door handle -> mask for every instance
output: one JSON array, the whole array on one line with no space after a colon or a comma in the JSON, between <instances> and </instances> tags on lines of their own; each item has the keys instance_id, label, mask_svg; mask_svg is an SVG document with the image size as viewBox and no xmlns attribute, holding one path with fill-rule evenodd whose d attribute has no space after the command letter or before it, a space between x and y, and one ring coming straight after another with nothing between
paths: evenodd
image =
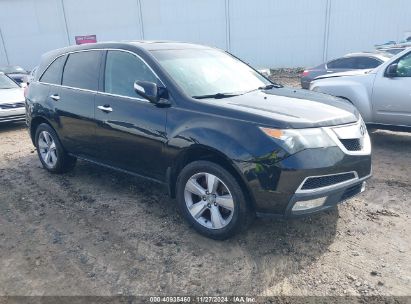
<instances>
[{"instance_id":1,"label":"door handle","mask_svg":"<svg viewBox=\"0 0 411 304\"><path fill-rule=\"evenodd\" d=\"M54 94L49 97L55 101L59 101L60 100L60 96L58 94Z\"/></svg>"},{"instance_id":2,"label":"door handle","mask_svg":"<svg viewBox=\"0 0 411 304\"><path fill-rule=\"evenodd\" d=\"M114 111L113 110L109 105L105 105L103 106L98 106L97 108L106 113Z\"/></svg>"}]
</instances>

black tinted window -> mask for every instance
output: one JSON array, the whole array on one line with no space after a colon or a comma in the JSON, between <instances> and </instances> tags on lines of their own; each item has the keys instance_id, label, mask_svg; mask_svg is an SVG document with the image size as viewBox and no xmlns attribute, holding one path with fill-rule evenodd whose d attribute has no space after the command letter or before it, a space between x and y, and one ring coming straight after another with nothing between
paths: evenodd
<instances>
[{"instance_id":1,"label":"black tinted window","mask_svg":"<svg viewBox=\"0 0 411 304\"><path fill-rule=\"evenodd\" d=\"M327 63L327 67L330 69L355 69L355 58L340 58Z\"/></svg>"},{"instance_id":2,"label":"black tinted window","mask_svg":"<svg viewBox=\"0 0 411 304\"><path fill-rule=\"evenodd\" d=\"M42 76L40 80L40 81L53 84L57 84L60 85L61 83L62 73L64 65L66 58L66 56L62 56L58 58L48 67L48 68Z\"/></svg>"},{"instance_id":3,"label":"black tinted window","mask_svg":"<svg viewBox=\"0 0 411 304\"><path fill-rule=\"evenodd\" d=\"M119 51L108 51L107 55L105 73L105 92L115 94L132 97L138 97L137 93L134 90L134 83L136 80L147 81L157 83L157 79L153 73L143 61L131 53Z\"/></svg>"},{"instance_id":4,"label":"black tinted window","mask_svg":"<svg viewBox=\"0 0 411 304\"><path fill-rule=\"evenodd\" d=\"M398 61L397 70L397 76L400 77L411 77L411 53L409 53L404 56Z\"/></svg>"},{"instance_id":5,"label":"black tinted window","mask_svg":"<svg viewBox=\"0 0 411 304\"><path fill-rule=\"evenodd\" d=\"M356 64L356 68L359 69L369 69L374 68L380 65L381 63L380 61L374 58L366 57L357 57Z\"/></svg>"},{"instance_id":6,"label":"black tinted window","mask_svg":"<svg viewBox=\"0 0 411 304\"><path fill-rule=\"evenodd\" d=\"M93 90L97 90L98 86L99 67L100 57L101 52L97 51L87 51L83 52L74 53L70 54L64 67L63 80L62 84L67 86L84 89Z\"/></svg>"}]
</instances>

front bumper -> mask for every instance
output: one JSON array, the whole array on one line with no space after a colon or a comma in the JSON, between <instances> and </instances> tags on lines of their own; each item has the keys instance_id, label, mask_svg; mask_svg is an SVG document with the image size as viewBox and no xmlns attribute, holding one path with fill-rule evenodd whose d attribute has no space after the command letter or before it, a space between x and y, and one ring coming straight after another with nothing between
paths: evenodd
<instances>
[{"instance_id":1,"label":"front bumper","mask_svg":"<svg viewBox=\"0 0 411 304\"><path fill-rule=\"evenodd\" d=\"M25 121L25 107L17 107L19 108L3 109L0 108L0 123L5 122Z\"/></svg>"},{"instance_id":2,"label":"front bumper","mask_svg":"<svg viewBox=\"0 0 411 304\"><path fill-rule=\"evenodd\" d=\"M288 218L311 214L327 210L361 193L365 190L366 180L370 178L371 174L362 178L357 178L353 180L321 189L320 188L313 191L303 192L298 192L293 195L286 209L284 216ZM320 205L302 210L295 209L295 208L299 202L307 203L314 202L321 202Z\"/></svg>"},{"instance_id":3,"label":"front bumper","mask_svg":"<svg viewBox=\"0 0 411 304\"><path fill-rule=\"evenodd\" d=\"M265 215L286 217L303 215L325 210L362 192L365 186L365 182L371 175L371 142L361 119L356 123L322 128L337 145L328 147L306 149L284 158L276 151L267 154L254 159L242 168L247 180L248 186L254 200L255 211L261 216Z\"/></svg>"},{"instance_id":4,"label":"front bumper","mask_svg":"<svg viewBox=\"0 0 411 304\"><path fill-rule=\"evenodd\" d=\"M264 164L264 161L260 162L249 163L245 173L250 191L254 200L254 204L257 215L273 215L281 217L293 215L291 209L297 201L315 199L324 196L328 196L327 200L321 208L301 212L306 214L326 209L326 206L334 205L349 197L343 197L344 192L353 186L360 185L371 176L371 155L347 155L338 147L329 147L331 148L308 149L290 156L274 164ZM355 172L353 177L343 181L337 180L335 183L329 184L324 188L321 184L302 189L302 186L308 178L327 176L338 176L344 173L350 173Z\"/></svg>"}]
</instances>

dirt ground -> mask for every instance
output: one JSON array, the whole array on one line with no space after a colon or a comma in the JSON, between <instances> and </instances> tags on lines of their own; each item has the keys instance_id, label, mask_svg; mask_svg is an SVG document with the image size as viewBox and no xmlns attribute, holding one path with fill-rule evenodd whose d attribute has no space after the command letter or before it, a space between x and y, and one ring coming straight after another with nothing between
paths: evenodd
<instances>
[{"instance_id":1,"label":"dirt ground","mask_svg":"<svg viewBox=\"0 0 411 304\"><path fill-rule=\"evenodd\" d=\"M380 131L372 132L373 156L373 176L363 194L341 205L335 210L311 217L287 221L268 219L255 221L247 233L223 242L214 241L203 237L189 229L176 210L175 203L155 184L80 161L72 172L64 175L52 175L42 168L23 124L0 125L0 295L233 295L393 295L400 296L411 295L411 134ZM277 81L297 86L298 81L294 72L274 76Z\"/></svg>"}]
</instances>

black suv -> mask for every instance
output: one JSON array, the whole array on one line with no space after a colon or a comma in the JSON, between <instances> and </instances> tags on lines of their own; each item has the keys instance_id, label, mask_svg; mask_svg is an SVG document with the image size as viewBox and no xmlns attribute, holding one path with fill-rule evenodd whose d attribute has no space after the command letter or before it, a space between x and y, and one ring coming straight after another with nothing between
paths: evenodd
<instances>
[{"instance_id":1,"label":"black suv","mask_svg":"<svg viewBox=\"0 0 411 304\"><path fill-rule=\"evenodd\" d=\"M271 82L242 61L223 51L214 48L184 43L160 42L124 42L91 44L60 49L45 54L27 94L27 122L32 139L44 168L53 173L65 172L73 167L77 158L150 179L166 186L171 196L175 197L183 215L198 232L215 239L227 238L246 225L254 215L298 216L328 209L364 190L365 181L371 175L371 147L366 128L357 110L346 101L323 94L288 88Z\"/></svg>"}]
</instances>

